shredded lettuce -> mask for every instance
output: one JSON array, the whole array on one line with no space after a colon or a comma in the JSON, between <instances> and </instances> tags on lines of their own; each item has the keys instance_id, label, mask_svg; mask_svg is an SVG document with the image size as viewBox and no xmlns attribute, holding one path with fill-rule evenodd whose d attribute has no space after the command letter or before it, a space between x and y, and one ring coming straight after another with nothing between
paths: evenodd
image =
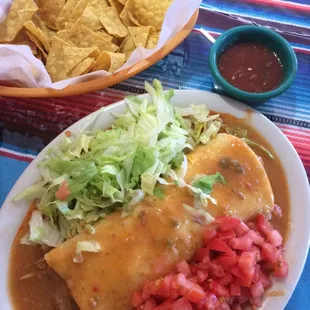
<instances>
[{"instance_id":1,"label":"shredded lettuce","mask_svg":"<svg viewBox=\"0 0 310 310\"><path fill-rule=\"evenodd\" d=\"M271 159L273 160L274 158L273 154L267 149L260 144L257 143L253 141L246 138L242 138L241 140L243 140L248 146L260 149L263 152Z\"/></svg>"},{"instance_id":2,"label":"shredded lettuce","mask_svg":"<svg viewBox=\"0 0 310 310\"><path fill-rule=\"evenodd\" d=\"M219 114L215 114L211 115L206 105L192 105L189 107L184 108L176 107L175 108L176 113L181 117L186 117L183 122L183 126L188 129L190 133L187 142L191 144L193 148L200 143L207 144L210 140L216 136L220 129L222 124L222 120L220 119Z\"/></svg>"},{"instance_id":3,"label":"shredded lettuce","mask_svg":"<svg viewBox=\"0 0 310 310\"><path fill-rule=\"evenodd\" d=\"M205 105L196 106L192 105L188 108L173 108L170 102L174 90L163 91L162 85L158 80L154 80L152 85L146 82L145 88L149 95L144 97L128 96L125 100L128 109L124 114L117 116L112 127L108 130L97 128L89 131L88 127L78 134L73 133L70 137L64 136L62 142L49 150L44 159L39 165L42 181L27 189L14 200L39 198L38 211L45 218L40 222L40 218L34 217L38 222L33 224L30 230L29 242L42 243L46 235L42 230L48 222L49 228L57 231L61 240L68 239L83 231L94 234L94 225L110 213L120 209L123 217L130 215L133 207L137 204L147 195L162 196L162 192L155 188L158 183L167 184L166 177L172 179L174 184L181 186L186 186L184 180L187 170L187 159L184 153L200 143L208 143L210 139L216 135L220 128L222 122L218 115L211 115ZM69 195L56 195L65 180L68 185Z\"/></svg>"},{"instance_id":4,"label":"shredded lettuce","mask_svg":"<svg viewBox=\"0 0 310 310\"><path fill-rule=\"evenodd\" d=\"M29 222L29 232L21 239L21 243L26 244L45 244L51 247L55 247L62 243L65 240L61 236L59 231L52 226L47 219L43 219L42 211L37 210L33 210L31 218Z\"/></svg>"},{"instance_id":5,"label":"shredded lettuce","mask_svg":"<svg viewBox=\"0 0 310 310\"><path fill-rule=\"evenodd\" d=\"M194 187L199 189L205 194L210 194L215 183L218 182L223 183L221 184L226 184L226 181L224 177L221 173L217 172L216 174L212 175L206 175L200 176L194 180L192 184L193 186Z\"/></svg>"},{"instance_id":6,"label":"shredded lettuce","mask_svg":"<svg viewBox=\"0 0 310 310\"><path fill-rule=\"evenodd\" d=\"M88 241L78 241L77 243L75 255L73 258L73 262L78 263L82 263L84 260L84 256L83 258L82 252L88 252L97 253L101 252L102 249L100 243L94 240L90 240Z\"/></svg>"},{"instance_id":7,"label":"shredded lettuce","mask_svg":"<svg viewBox=\"0 0 310 310\"><path fill-rule=\"evenodd\" d=\"M266 148L260 144L256 142L249 139L248 138L248 133L246 129L240 128L239 127L235 128L231 128L225 125L225 131L229 134L233 135L240 138L242 140L249 146L252 148L256 148L261 150L264 153L271 159L273 160L274 158L273 154Z\"/></svg>"}]
</instances>

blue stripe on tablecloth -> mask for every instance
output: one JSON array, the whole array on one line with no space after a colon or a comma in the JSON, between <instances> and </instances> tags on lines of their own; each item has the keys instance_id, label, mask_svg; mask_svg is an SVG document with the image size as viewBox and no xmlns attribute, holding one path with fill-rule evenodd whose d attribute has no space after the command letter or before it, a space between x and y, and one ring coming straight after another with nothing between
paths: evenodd
<instances>
[{"instance_id":1,"label":"blue stripe on tablecloth","mask_svg":"<svg viewBox=\"0 0 310 310\"><path fill-rule=\"evenodd\" d=\"M309 0L281 0L284 2L291 2L296 3L309 5L309 3L310 5Z\"/></svg>"},{"instance_id":2,"label":"blue stripe on tablecloth","mask_svg":"<svg viewBox=\"0 0 310 310\"><path fill-rule=\"evenodd\" d=\"M19 136L18 144L22 146L19 146L18 146L0 141L0 147L11 150L11 151L18 152L23 154L27 154L34 155L34 156L38 154L38 151L33 151L35 150L31 149L30 145L27 145L27 141L25 144L25 139L26 141L29 140L24 138L26 137L22 137L22 138ZM36 148L38 148L38 145L36 145ZM22 145L24 144L25 148ZM42 146L44 147L43 144Z\"/></svg>"},{"instance_id":3,"label":"blue stripe on tablecloth","mask_svg":"<svg viewBox=\"0 0 310 310\"><path fill-rule=\"evenodd\" d=\"M19 161L11 158L0 156L0 189L0 207L1 207L4 201L10 190L13 186L19 177L29 164L28 162Z\"/></svg>"}]
</instances>

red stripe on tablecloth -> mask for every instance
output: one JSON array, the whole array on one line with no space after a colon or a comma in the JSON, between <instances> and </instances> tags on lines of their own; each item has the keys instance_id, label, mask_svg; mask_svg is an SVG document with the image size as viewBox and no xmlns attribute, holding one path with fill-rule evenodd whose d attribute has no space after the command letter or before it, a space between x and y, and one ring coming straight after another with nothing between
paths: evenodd
<instances>
[{"instance_id":1,"label":"red stripe on tablecloth","mask_svg":"<svg viewBox=\"0 0 310 310\"><path fill-rule=\"evenodd\" d=\"M310 12L310 5L297 3L288 1L276 0L244 0L244 2L249 2L254 3L260 5L264 5L275 6L279 8L283 8L288 9L305 12Z\"/></svg>"},{"instance_id":2,"label":"red stripe on tablecloth","mask_svg":"<svg viewBox=\"0 0 310 310\"><path fill-rule=\"evenodd\" d=\"M6 157L14 159L21 161L30 162L34 159L29 157L28 157L21 154L22 155L19 155L15 153L8 152L1 150L0 151L0 156Z\"/></svg>"},{"instance_id":3,"label":"red stripe on tablecloth","mask_svg":"<svg viewBox=\"0 0 310 310\"><path fill-rule=\"evenodd\" d=\"M296 130L296 129L289 126L282 125L278 125L278 126L281 130L287 137L295 148L303 163L308 176L310 175L310 147L309 149L310 141L310 130L304 129L300 129Z\"/></svg>"}]
</instances>

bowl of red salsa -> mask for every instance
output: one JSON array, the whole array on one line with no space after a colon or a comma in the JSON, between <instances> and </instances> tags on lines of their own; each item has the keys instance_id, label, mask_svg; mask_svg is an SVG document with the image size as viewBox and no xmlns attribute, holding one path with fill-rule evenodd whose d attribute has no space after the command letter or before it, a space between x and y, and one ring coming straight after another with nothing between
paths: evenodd
<instances>
[{"instance_id":1,"label":"bowl of red salsa","mask_svg":"<svg viewBox=\"0 0 310 310\"><path fill-rule=\"evenodd\" d=\"M291 85L295 78L297 69L297 59L295 53L288 42L280 35L273 31L263 27L255 26L240 26L231 29L225 32L216 40L211 49L209 57L209 66L215 82L215 89L230 96L250 104L256 104L264 102L279 95L288 89Z\"/></svg>"}]
</instances>

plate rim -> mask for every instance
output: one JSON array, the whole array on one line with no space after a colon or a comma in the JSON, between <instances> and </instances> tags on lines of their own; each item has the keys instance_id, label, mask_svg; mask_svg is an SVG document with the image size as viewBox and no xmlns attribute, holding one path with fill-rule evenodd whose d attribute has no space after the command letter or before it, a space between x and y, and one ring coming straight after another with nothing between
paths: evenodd
<instances>
[{"instance_id":1,"label":"plate rim","mask_svg":"<svg viewBox=\"0 0 310 310\"><path fill-rule=\"evenodd\" d=\"M261 128L257 128L255 125L251 124L251 119L257 119L271 127L276 134L276 138L283 141L288 151L298 165L298 177L303 183L298 185L303 187L302 191L306 194L305 200L306 202L306 219L310 213L310 190L307 176L302 162L296 150L288 139L277 126L261 113L254 109L242 103L230 98L207 91L194 90L174 90L175 95L172 99L173 104L185 96L183 95L192 97L191 101L195 103L195 97L202 96L206 96L205 105L210 106L210 101L216 102L220 103L218 113L225 113L225 111L221 111L221 103L225 110L230 106L235 112L227 112L234 115L239 114L245 116L250 110L250 118L249 122L261 135ZM70 126L52 140L36 157L29 165L18 179L8 194L0 210L0 232L7 219L4 220L4 212L11 212L9 211L3 211L10 207L10 201L16 189L31 170L37 170L36 165L42 158L48 149L58 142L65 131L70 129L77 130L87 121L96 119L96 118L106 114L111 115L116 108L123 108L126 106L124 98L119 101L106 107L101 108L84 117ZM266 310L267 303L270 310L269 302L271 299L272 309L279 309L280 305L282 310L288 302L295 289L304 268L309 250L310 232L310 226L303 229L304 233L303 240L304 238L304 247L301 251L303 255L298 260L299 267L295 272L293 279L289 279L294 283L289 283L290 289L288 293L280 299L274 298L267 298L262 309ZM4 270L5 278L0 279L0 296L5 296L8 307L4 309L12 309L12 302L8 290L8 279L7 275L8 271L8 261L7 259ZM287 172L287 168L283 164L280 153L276 152L279 157L285 173ZM293 200L291 202L291 217L293 213ZM289 187L290 199L292 200L290 185ZM189 105L188 100L186 104L178 103L178 105ZM288 238L288 243L290 243L290 239L293 229ZM138 97L148 96L148 94L143 94ZM290 182L286 173L288 186ZM20 212L26 213L28 208ZM5 241L0 241L0 245L5 243ZM269 143L269 137L265 137ZM0 262L2 261L0 253ZM20 226L21 222L19 222L18 227ZM2 295L5 290L6 294ZM108 124L108 121L104 123ZM16 230L14 236L15 238Z\"/></svg>"}]
</instances>

